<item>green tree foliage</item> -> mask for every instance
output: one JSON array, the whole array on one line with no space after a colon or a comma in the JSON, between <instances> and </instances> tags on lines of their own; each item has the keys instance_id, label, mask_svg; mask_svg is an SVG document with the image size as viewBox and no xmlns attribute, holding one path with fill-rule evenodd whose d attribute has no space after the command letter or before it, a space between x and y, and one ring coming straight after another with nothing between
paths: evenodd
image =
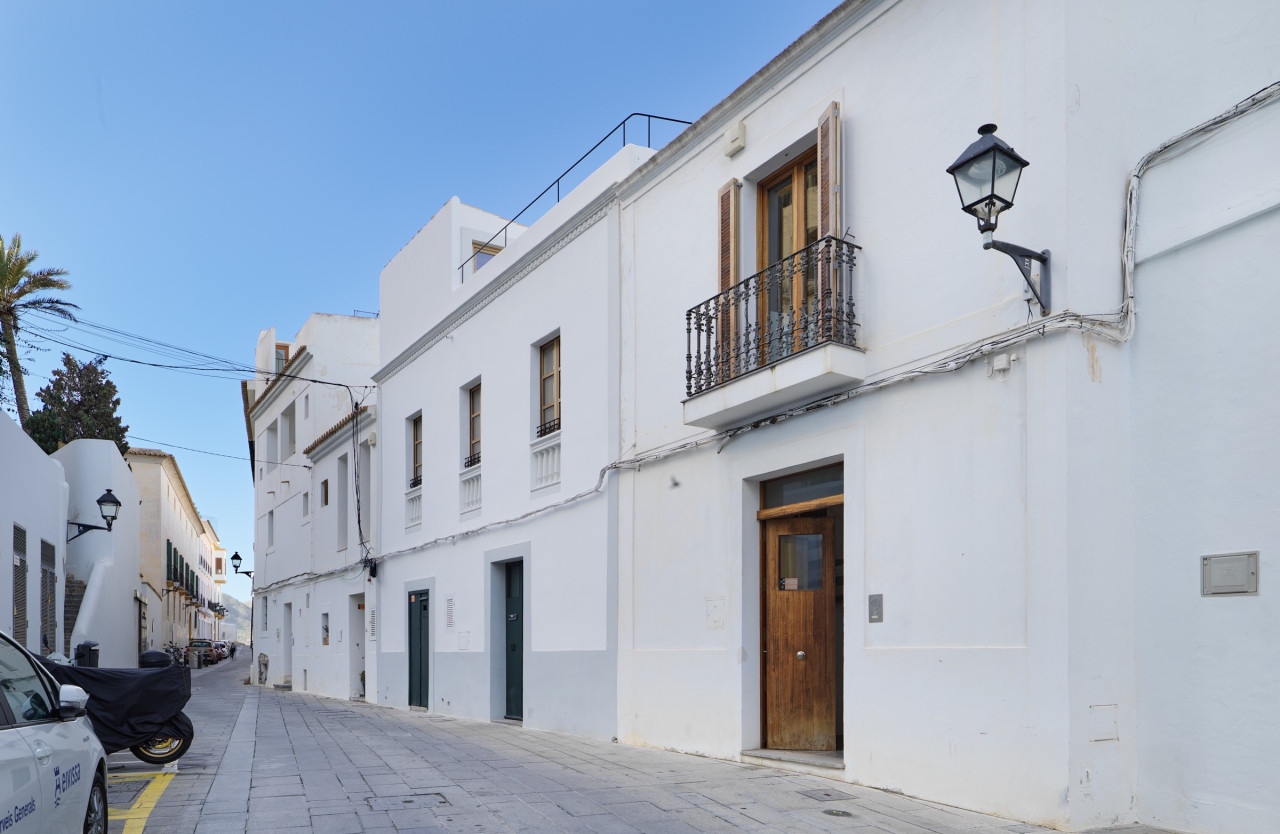
<instances>
[{"instance_id":1,"label":"green tree foliage","mask_svg":"<svg viewBox=\"0 0 1280 834\"><path fill-rule=\"evenodd\" d=\"M82 364L69 354L63 353L63 368L54 371L49 385L40 389L36 395L44 407L31 414L26 425L27 432L47 454L56 451L60 444L83 438L112 440L123 454L130 448L125 438L129 427L122 424L117 412L120 402L116 386L103 366L106 358L102 357Z\"/></svg>"},{"instance_id":2,"label":"green tree foliage","mask_svg":"<svg viewBox=\"0 0 1280 834\"><path fill-rule=\"evenodd\" d=\"M74 321L72 310L79 308L74 304L43 294L50 290L68 290L72 285L61 277L67 272L58 268L33 270L32 265L39 255L35 250L22 251L21 235L15 233L7 244L0 236L0 340L3 344L20 424L25 428L30 412L18 350L18 334L22 318L28 311L40 311Z\"/></svg>"}]
</instances>

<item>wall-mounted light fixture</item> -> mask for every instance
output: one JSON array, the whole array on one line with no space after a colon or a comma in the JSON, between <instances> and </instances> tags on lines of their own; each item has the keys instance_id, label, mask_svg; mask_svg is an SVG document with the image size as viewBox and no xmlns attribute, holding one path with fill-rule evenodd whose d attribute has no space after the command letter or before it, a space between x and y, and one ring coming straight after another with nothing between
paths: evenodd
<instances>
[{"instance_id":1,"label":"wall-mounted light fixture","mask_svg":"<svg viewBox=\"0 0 1280 834\"><path fill-rule=\"evenodd\" d=\"M1037 252L1024 247L992 239L1000 213L1012 207L1021 172L1030 164L995 134L996 124L986 124L978 129L979 139L970 145L946 171L954 177L964 212L975 217L984 240L983 248L1003 252L1014 260L1041 309L1041 315L1047 315L1050 308L1049 250Z\"/></svg>"},{"instance_id":2,"label":"wall-mounted light fixture","mask_svg":"<svg viewBox=\"0 0 1280 834\"><path fill-rule=\"evenodd\" d=\"M104 530L111 531L114 522L118 516L122 504L113 494L112 489L108 489L97 501L101 516L105 522L105 526L86 524L68 521L68 543L92 530ZM77 531L70 535L72 526Z\"/></svg>"},{"instance_id":3,"label":"wall-mounted light fixture","mask_svg":"<svg viewBox=\"0 0 1280 834\"><path fill-rule=\"evenodd\" d=\"M243 561L237 550L230 559L235 574L242 574L252 578L255 573L252 571L241 571L240 566Z\"/></svg>"}]
</instances>

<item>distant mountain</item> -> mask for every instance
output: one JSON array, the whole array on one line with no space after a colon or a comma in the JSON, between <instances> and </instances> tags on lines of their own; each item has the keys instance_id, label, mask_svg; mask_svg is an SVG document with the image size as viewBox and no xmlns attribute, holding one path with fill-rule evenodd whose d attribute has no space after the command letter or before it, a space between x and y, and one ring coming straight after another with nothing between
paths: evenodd
<instances>
[{"instance_id":1,"label":"distant mountain","mask_svg":"<svg viewBox=\"0 0 1280 834\"><path fill-rule=\"evenodd\" d=\"M230 596L224 592L221 598L222 604L228 609L222 625L235 635L236 642L244 644L250 643L251 637L251 621L252 613L250 605Z\"/></svg>"}]
</instances>

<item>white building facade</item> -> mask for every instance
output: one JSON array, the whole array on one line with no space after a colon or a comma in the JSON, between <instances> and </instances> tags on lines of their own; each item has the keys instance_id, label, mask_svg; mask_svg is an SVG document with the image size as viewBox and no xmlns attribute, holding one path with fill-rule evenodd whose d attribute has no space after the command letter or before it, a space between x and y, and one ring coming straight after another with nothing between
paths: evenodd
<instances>
[{"instance_id":1,"label":"white building facade","mask_svg":"<svg viewBox=\"0 0 1280 834\"><path fill-rule=\"evenodd\" d=\"M256 379L243 383L248 435L253 459L256 522L253 561L240 569L254 571L253 639L256 682L343 698L364 697L366 637L363 558L373 553L374 503L369 485L376 472L374 416L371 375L375 369L380 321L372 318L316 314L309 317L292 341L280 340L273 328L261 332L255 354Z\"/></svg>"},{"instance_id":2,"label":"white building facade","mask_svg":"<svg viewBox=\"0 0 1280 834\"><path fill-rule=\"evenodd\" d=\"M263 519L297 491L258 465L257 650L271 656L263 682L297 685L300 656L341 696L354 696L352 655L320 653L320 612L365 637L364 692L376 702L802 770L1067 830L1137 821L1184 831L1259 834L1280 829L1280 721L1268 706L1280 666L1280 608L1262 580L1278 547L1275 344L1260 319L1276 294L1267 244L1277 234L1280 53L1271 48L1280 8L1243 1L1209 15L1190 2L933 4L856 0L842 5L660 152L627 146L537 222L491 243L504 221L452 199L382 271L376 427L325 422L307 448L312 475L345 484L348 551L356 493L373 484L373 563L324 543L334 557L297 580L306 513L291 511L286 529ZM1032 163L993 238L1049 253L1029 281L1053 289L1042 312L1013 258L984 249L945 169L989 122ZM282 446L286 381L248 397L257 458ZM344 583L317 606L304 585L315 578Z\"/></svg>"},{"instance_id":3,"label":"white building facade","mask_svg":"<svg viewBox=\"0 0 1280 834\"><path fill-rule=\"evenodd\" d=\"M162 649L171 644L185 649L193 638L215 639L217 632L215 607L221 599L220 585L216 581L215 555L222 549L212 524L201 516L174 456L158 449L131 448L126 455L141 496L140 573L148 598L147 649Z\"/></svg>"}]
</instances>

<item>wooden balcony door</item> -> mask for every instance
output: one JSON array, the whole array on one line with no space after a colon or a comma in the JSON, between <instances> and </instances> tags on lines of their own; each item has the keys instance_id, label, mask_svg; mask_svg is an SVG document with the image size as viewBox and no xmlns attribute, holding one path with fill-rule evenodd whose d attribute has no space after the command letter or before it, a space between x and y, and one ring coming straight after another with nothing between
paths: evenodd
<instances>
[{"instance_id":1,"label":"wooden balcony door","mask_svg":"<svg viewBox=\"0 0 1280 834\"><path fill-rule=\"evenodd\" d=\"M763 522L764 548L763 583L764 611L763 638L764 652L764 746L771 749L829 751L838 749L839 643L837 629L836 523L834 518L805 516L771 519Z\"/></svg>"},{"instance_id":2,"label":"wooden balcony door","mask_svg":"<svg viewBox=\"0 0 1280 834\"><path fill-rule=\"evenodd\" d=\"M817 148L803 154L794 162L762 181L759 188L757 262L763 268L779 265L776 271L768 274L761 292L759 325L765 362L772 361L808 346L803 340L803 316L812 315L817 305L819 292L816 269L802 259L781 262L819 239L819 190Z\"/></svg>"}]
</instances>

